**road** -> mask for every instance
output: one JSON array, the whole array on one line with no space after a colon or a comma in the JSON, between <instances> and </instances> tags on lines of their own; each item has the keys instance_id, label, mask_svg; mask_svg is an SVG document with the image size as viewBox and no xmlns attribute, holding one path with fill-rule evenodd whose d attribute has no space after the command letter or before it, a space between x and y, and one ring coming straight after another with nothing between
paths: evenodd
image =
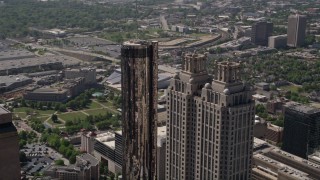
<instances>
[{"instance_id":1,"label":"road","mask_svg":"<svg viewBox=\"0 0 320 180\"><path fill-rule=\"evenodd\" d=\"M60 48L44 46L37 45L37 48L42 48L46 49L50 51L59 52L59 51L72 53L91 56L97 57L111 61L114 63L119 63L120 61L120 59L118 59L111 57L95 53L86 52L84 51L77 51L64 49ZM13 42L25 45L28 45L24 43L13 39L9 39L9 38L7 39Z\"/></svg>"},{"instance_id":2,"label":"road","mask_svg":"<svg viewBox=\"0 0 320 180\"><path fill-rule=\"evenodd\" d=\"M78 51L70 50L59 48L47 47L43 47L46 48L51 51L66 52L78 54L85 55L98 57L111 61L115 63L119 63L120 61L120 59L118 59L111 57L95 53L93 53L82 51Z\"/></svg>"},{"instance_id":3,"label":"road","mask_svg":"<svg viewBox=\"0 0 320 180\"><path fill-rule=\"evenodd\" d=\"M160 15L160 21L162 25L163 30L168 31L169 29L168 25L167 20L166 20L164 15Z\"/></svg>"},{"instance_id":4,"label":"road","mask_svg":"<svg viewBox=\"0 0 320 180\"><path fill-rule=\"evenodd\" d=\"M177 72L179 72L179 70L169 66L163 65L158 65L158 69L160 70L174 74Z\"/></svg>"}]
</instances>

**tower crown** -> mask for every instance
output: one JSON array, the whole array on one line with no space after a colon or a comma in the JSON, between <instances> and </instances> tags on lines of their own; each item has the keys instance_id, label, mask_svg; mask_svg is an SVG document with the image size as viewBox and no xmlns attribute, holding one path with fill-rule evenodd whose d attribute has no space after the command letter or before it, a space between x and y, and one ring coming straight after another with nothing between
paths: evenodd
<instances>
[{"instance_id":1,"label":"tower crown","mask_svg":"<svg viewBox=\"0 0 320 180\"><path fill-rule=\"evenodd\" d=\"M218 81L226 83L233 83L238 82L241 80L240 75L240 65L239 63L231 62L218 62L216 66L215 76L215 80Z\"/></svg>"},{"instance_id":2,"label":"tower crown","mask_svg":"<svg viewBox=\"0 0 320 180\"><path fill-rule=\"evenodd\" d=\"M197 73L205 73L207 72L206 67L206 62L207 58L206 55L199 54L195 53L187 53L189 54L184 54L182 71L183 71L190 74Z\"/></svg>"}]
</instances>

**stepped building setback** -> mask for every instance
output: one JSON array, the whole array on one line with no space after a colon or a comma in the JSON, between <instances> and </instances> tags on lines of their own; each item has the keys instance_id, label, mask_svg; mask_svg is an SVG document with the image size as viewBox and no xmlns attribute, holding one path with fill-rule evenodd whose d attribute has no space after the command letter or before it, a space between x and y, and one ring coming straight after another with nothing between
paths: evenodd
<instances>
[{"instance_id":1,"label":"stepped building setback","mask_svg":"<svg viewBox=\"0 0 320 180\"><path fill-rule=\"evenodd\" d=\"M206 56L198 54L186 54L184 57L182 70L180 74L176 74L167 91L167 131L166 174L166 179L184 179L188 180L215 179L251 179L251 174L253 139L253 132L255 104L252 98L252 87L241 82L240 77L240 64L233 62L221 62L216 65L215 77L212 81L206 70Z\"/></svg>"}]
</instances>

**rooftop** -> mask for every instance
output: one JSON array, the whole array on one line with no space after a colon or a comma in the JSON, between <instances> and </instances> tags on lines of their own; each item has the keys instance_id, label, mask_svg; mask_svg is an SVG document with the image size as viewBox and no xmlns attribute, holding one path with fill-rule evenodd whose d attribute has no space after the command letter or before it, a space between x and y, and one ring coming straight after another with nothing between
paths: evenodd
<instances>
[{"instance_id":1,"label":"rooftop","mask_svg":"<svg viewBox=\"0 0 320 180\"><path fill-rule=\"evenodd\" d=\"M0 108L0 132L5 131L5 132L13 130L12 129L12 127L8 125L8 126L5 127L4 125L7 124L11 124L12 120L11 112L3 107L1 105Z\"/></svg>"},{"instance_id":2,"label":"rooftop","mask_svg":"<svg viewBox=\"0 0 320 180\"><path fill-rule=\"evenodd\" d=\"M36 89L32 92L37 93L64 93L68 90L56 88L45 87L43 88Z\"/></svg>"},{"instance_id":3,"label":"rooftop","mask_svg":"<svg viewBox=\"0 0 320 180\"><path fill-rule=\"evenodd\" d=\"M0 76L0 87L3 86L9 86L14 83L18 82L27 81L25 80L30 80L32 79L23 75L11 75L9 76Z\"/></svg>"},{"instance_id":4,"label":"rooftop","mask_svg":"<svg viewBox=\"0 0 320 180\"><path fill-rule=\"evenodd\" d=\"M300 104L289 104L291 105L286 105L287 108L290 109L300 112L307 114L313 114L320 113L320 109L315 108L313 107Z\"/></svg>"},{"instance_id":5,"label":"rooftop","mask_svg":"<svg viewBox=\"0 0 320 180\"><path fill-rule=\"evenodd\" d=\"M0 107L0 115L12 113L10 111L1 106Z\"/></svg>"},{"instance_id":6,"label":"rooftop","mask_svg":"<svg viewBox=\"0 0 320 180\"><path fill-rule=\"evenodd\" d=\"M81 160L89 162L91 166L92 165L95 166L99 164L99 161L93 156L87 153L83 153L85 154L78 155L78 158Z\"/></svg>"},{"instance_id":7,"label":"rooftop","mask_svg":"<svg viewBox=\"0 0 320 180\"><path fill-rule=\"evenodd\" d=\"M3 70L13 69L18 68L28 67L40 65L44 64L57 63L61 63L64 65L74 65L80 63L80 60L78 60L74 58L69 57L60 55L59 56L53 55L55 56L47 56L31 58L18 59L13 61L11 60L6 60L0 61L0 71Z\"/></svg>"},{"instance_id":8,"label":"rooftop","mask_svg":"<svg viewBox=\"0 0 320 180\"><path fill-rule=\"evenodd\" d=\"M28 57L31 58L29 57L34 57L36 56L32 53L26 50L22 49L8 49L4 50L1 50L0 53L0 61L5 60L10 60L8 59L13 60L13 59L15 60Z\"/></svg>"}]
</instances>

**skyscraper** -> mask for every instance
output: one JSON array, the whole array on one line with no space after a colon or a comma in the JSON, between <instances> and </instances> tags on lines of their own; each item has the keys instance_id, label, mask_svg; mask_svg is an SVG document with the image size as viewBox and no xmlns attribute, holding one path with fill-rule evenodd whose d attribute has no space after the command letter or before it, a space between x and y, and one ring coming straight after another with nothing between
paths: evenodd
<instances>
[{"instance_id":1,"label":"skyscraper","mask_svg":"<svg viewBox=\"0 0 320 180\"><path fill-rule=\"evenodd\" d=\"M158 53L158 43L156 42L137 41L124 42L121 49L122 63L121 61L122 87L122 107L123 149L123 163L122 168L123 174L123 178L128 180L139 179L156 179L156 167L157 119L157 89L158 69L157 65Z\"/></svg>"},{"instance_id":2,"label":"skyscraper","mask_svg":"<svg viewBox=\"0 0 320 180\"><path fill-rule=\"evenodd\" d=\"M255 109L251 87L246 85L240 81L240 64L232 62L222 62L217 64L217 66L214 80L212 81L206 70L206 56L197 54L186 54L183 61L184 63L181 73L175 75L167 91L167 111L168 115L167 128L166 179L176 180L181 179L191 180L214 179L250 179L251 173L254 115Z\"/></svg>"},{"instance_id":3,"label":"skyscraper","mask_svg":"<svg viewBox=\"0 0 320 180\"><path fill-rule=\"evenodd\" d=\"M14 180L20 179L20 171L19 150L18 137L17 130L13 124L12 121L12 113L9 111L0 106L0 160L0 179L10 179Z\"/></svg>"},{"instance_id":4,"label":"skyscraper","mask_svg":"<svg viewBox=\"0 0 320 180\"><path fill-rule=\"evenodd\" d=\"M318 109L302 105L290 105L285 107L284 124L284 129L283 142L282 149L292 154L299 156L303 158L307 158L307 156L313 153L320 145L320 110Z\"/></svg>"},{"instance_id":5,"label":"skyscraper","mask_svg":"<svg viewBox=\"0 0 320 180\"><path fill-rule=\"evenodd\" d=\"M306 29L306 24L307 18L305 17L307 16L295 14L297 15L290 15L288 18L287 38L287 45L291 47L298 47L304 45Z\"/></svg>"},{"instance_id":6,"label":"skyscraper","mask_svg":"<svg viewBox=\"0 0 320 180\"><path fill-rule=\"evenodd\" d=\"M256 22L256 23L252 25L251 42L257 45L267 46L268 44L268 37L272 35L273 29L273 23L268 22L264 21L259 21L261 22Z\"/></svg>"}]
</instances>

